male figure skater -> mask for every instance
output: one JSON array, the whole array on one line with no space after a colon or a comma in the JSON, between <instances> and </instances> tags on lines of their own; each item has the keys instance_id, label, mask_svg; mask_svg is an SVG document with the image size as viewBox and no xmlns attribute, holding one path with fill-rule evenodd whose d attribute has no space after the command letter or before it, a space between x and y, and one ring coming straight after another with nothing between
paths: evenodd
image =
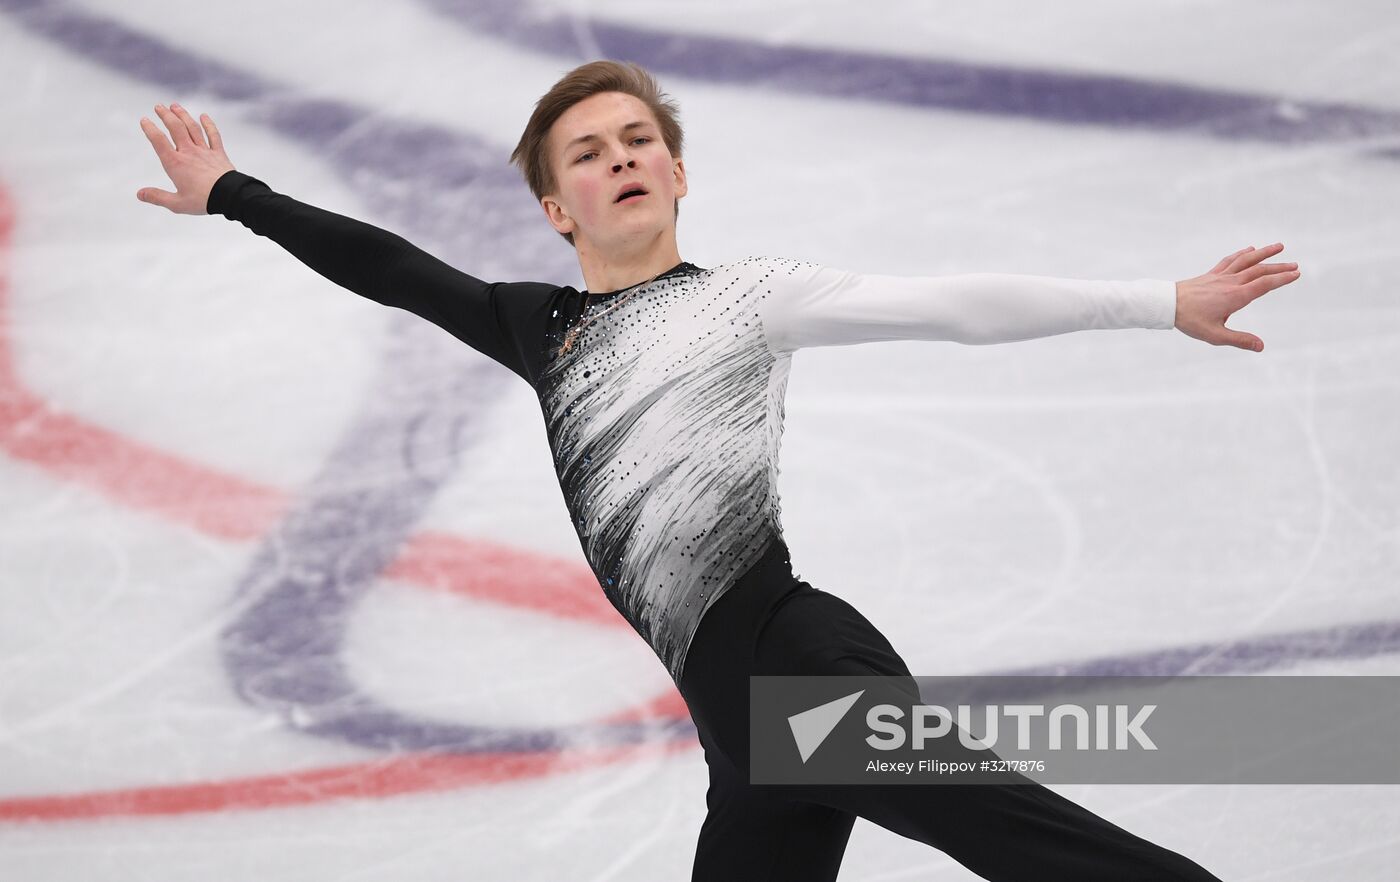
<instances>
[{"instance_id":1,"label":"male figure skater","mask_svg":"<svg viewBox=\"0 0 1400 882\"><path fill-rule=\"evenodd\" d=\"M1171 328L1212 344L1260 350L1258 337L1224 327L1225 319L1254 299L1299 277L1295 264L1266 263L1283 245L1241 249L1189 280L1094 281L989 273L926 277L863 275L796 260L755 255L709 269L681 260L675 238L679 199L688 193L677 110L645 70L633 64L597 60L569 71L539 101L512 155L550 224L576 251L587 289L537 282L485 282L452 268L393 233L302 203L233 168L212 118L155 105L170 139L146 118L140 122L177 192L143 188L137 198L181 214L219 214L275 241L322 275L351 291L432 321L527 381L538 395L561 489L582 548L606 596L658 655L689 705L704 750L711 782L694 862L693 880L834 880L856 816L937 847L988 880L1216 880L1192 860L1133 835L1021 775L1002 784L813 788L756 787L749 784L748 678L752 675L912 675L881 632L849 604L794 577L780 523L776 462L791 353L801 347L905 339L991 344L1089 329Z\"/></svg>"}]
</instances>

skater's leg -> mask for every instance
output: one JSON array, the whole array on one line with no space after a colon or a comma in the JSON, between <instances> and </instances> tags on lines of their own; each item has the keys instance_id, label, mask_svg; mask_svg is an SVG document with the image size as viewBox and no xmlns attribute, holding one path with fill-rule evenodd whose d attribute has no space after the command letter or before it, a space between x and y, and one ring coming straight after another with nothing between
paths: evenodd
<instances>
[{"instance_id":1,"label":"skater's leg","mask_svg":"<svg viewBox=\"0 0 1400 882\"><path fill-rule=\"evenodd\" d=\"M1022 775L1008 774L1006 784L946 785L802 786L801 798L853 812L900 835L937 847L984 878L996 880L1071 878L1078 880L1219 880L1187 858L1134 835ZM773 675L885 676L899 679L891 691L907 694L913 681L905 663L879 631L863 615L837 596L813 590L789 598L766 623L755 652L755 673ZM987 759L989 753L962 748L954 739L949 749L965 751L969 760Z\"/></svg>"},{"instance_id":2,"label":"skater's leg","mask_svg":"<svg viewBox=\"0 0 1400 882\"><path fill-rule=\"evenodd\" d=\"M710 772L710 783L706 798L708 811L700 832L693 868L692 882L829 882L836 879L856 815L848 811L824 805L790 800L785 794L752 785L702 734L701 738Z\"/></svg>"},{"instance_id":3,"label":"skater's leg","mask_svg":"<svg viewBox=\"0 0 1400 882\"><path fill-rule=\"evenodd\" d=\"M748 762L749 677L753 667L753 651L760 629L789 591L799 585L780 573L752 581L745 590L732 590L718 600L704 620L689 653L684 675L678 683L694 720L708 768L707 814L698 836L692 882L762 882L835 880L856 815L843 809L794 800L779 789L751 786L747 772Z\"/></svg>"},{"instance_id":4,"label":"skater's leg","mask_svg":"<svg viewBox=\"0 0 1400 882\"><path fill-rule=\"evenodd\" d=\"M933 785L894 785L824 789L823 793L807 795L835 808L843 808L896 833L938 848L983 878L991 880L1042 880L1047 878L1085 880L1193 880L1219 882L1218 878L1186 857L1134 835L1028 778L1025 784Z\"/></svg>"}]
</instances>

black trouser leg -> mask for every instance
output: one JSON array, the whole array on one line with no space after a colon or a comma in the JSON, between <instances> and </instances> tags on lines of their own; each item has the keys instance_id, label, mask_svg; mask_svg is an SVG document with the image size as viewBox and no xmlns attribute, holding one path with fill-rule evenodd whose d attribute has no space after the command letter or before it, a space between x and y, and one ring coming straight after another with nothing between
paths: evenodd
<instances>
[{"instance_id":1,"label":"black trouser leg","mask_svg":"<svg viewBox=\"0 0 1400 882\"><path fill-rule=\"evenodd\" d=\"M852 812L823 805L789 799L789 795L754 785L701 735L711 779L706 796L708 811L699 834L691 882L830 882L835 881L856 816Z\"/></svg>"},{"instance_id":2,"label":"black trouser leg","mask_svg":"<svg viewBox=\"0 0 1400 882\"><path fill-rule=\"evenodd\" d=\"M807 587L785 598L760 627L743 628L726 621L725 637L699 648L683 684L711 769L710 811L700 837L694 880L749 879L834 879L855 814L899 834L935 847L988 880L1220 880L1188 858L1136 836L1024 776L1008 774L1006 784L755 787L748 784L748 675L877 675L913 679L907 667L882 634L854 608L836 596ZM836 836L840 845L822 849Z\"/></svg>"}]
</instances>

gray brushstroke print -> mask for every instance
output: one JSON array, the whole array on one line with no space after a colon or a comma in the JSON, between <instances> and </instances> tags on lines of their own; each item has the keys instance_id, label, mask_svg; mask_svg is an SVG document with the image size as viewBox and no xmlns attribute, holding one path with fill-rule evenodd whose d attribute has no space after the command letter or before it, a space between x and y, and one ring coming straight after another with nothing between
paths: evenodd
<instances>
[{"instance_id":1,"label":"gray brushstroke print","mask_svg":"<svg viewBox=\"0 0 1400 882\"><path fill-rule=\"evenodd\" d=\"M781 536L776 480L783 397L790 358L775 358L763 334L758 307L766 283L751 259L727 266L667 277L588 305L589 320L571 348L551 362L542 377L540 397L560 485L585 554L608 598L658 655L676 680L703 612Z\"/></svg>"}]
</instances>

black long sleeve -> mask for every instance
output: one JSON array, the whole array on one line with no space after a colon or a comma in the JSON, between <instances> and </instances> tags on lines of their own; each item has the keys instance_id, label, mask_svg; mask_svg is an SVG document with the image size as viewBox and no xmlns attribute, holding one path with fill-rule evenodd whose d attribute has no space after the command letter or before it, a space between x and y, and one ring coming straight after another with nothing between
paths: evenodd
<instances>
[{"instance_id":1,"label":"black long sleeve","mask_svg":"<svg viewBox=\"0 0 1400 882\"><path fill-rule=\"evenodd\" d=\"M384 305L405 309L439 326L533 384L540 371L551 302L562 289L558 286L540 282L485 282L451 266L390 231L310 205L272 190L265 182L232 169L216 180L205 206L209 214L220 214L275 242L320 275L353 292Z\"/></svg>"}]
</instances>

